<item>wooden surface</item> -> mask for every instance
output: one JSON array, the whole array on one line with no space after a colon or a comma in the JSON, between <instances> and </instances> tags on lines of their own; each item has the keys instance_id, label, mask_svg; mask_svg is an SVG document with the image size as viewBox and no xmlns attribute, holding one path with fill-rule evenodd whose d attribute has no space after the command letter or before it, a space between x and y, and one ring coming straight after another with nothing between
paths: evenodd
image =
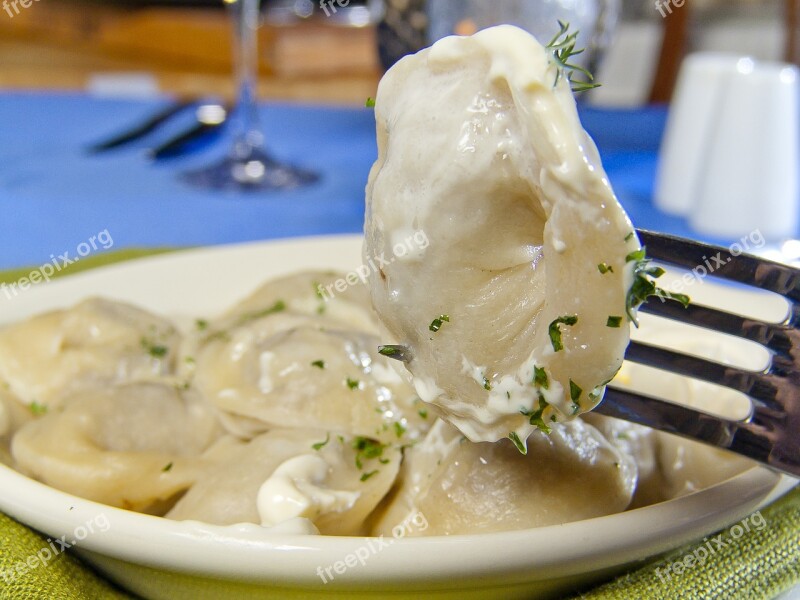
<instances>
[{"instance_id":1,"label":"wooden surface","mask_svg":"<svg viewBox=\"0 0 800 600\"><path fill-rule=\"evenodd\" d=\"M184 95L216 94L231 98L234 88L231 73L231 27L225 10L160 8L131 9L77 0L36 1L13 17L0 10L0 88L84 90L91 78L104 74L149 73L163 91ZM262 26L260 32L261 79L258 91L261 97L314 102L361 103L369 96L374 96L379 76L374 28L344 28L318 21L280 27Z\"/></svg>"}]
</instances>

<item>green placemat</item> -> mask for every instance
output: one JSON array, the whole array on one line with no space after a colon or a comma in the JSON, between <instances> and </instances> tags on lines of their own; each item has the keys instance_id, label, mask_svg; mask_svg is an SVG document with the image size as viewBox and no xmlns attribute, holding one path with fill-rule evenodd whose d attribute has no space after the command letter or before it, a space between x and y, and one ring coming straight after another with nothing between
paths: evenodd
<instances>
[{"instance_id":1,"label":"green placemat","mask_svg":"<svg viewBox=\"0 0 800 600\"><path fill-rule=\"evenodd\" d=\"M704 599L737 600L769 600L800 582L800 488L796 488L770 506L706 540L676 550L667 556L592 590L574 597L586 600L693 600ZM124 599L133 597L116 589L68 551L55 553L45 537L0 513L0 600L85 600ZM170 251L171 250L124 250L92 256L57 275L67 275L104 265ZM0 282L13 283L31 273L32 268L0 272Z\"/></svg>"}]
</instances>

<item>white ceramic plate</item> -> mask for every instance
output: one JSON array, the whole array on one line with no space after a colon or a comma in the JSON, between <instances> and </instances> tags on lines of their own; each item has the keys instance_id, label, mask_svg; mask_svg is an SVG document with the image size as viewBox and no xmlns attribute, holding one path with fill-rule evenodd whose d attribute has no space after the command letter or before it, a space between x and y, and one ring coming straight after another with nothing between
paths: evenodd
<instances>
[{"instance_id":1,"label":"white ceramic plate","mask_svg":"<svg viewBox=\"0 0 800 600\"><path fill-rule=\"evenodd\" d=\"M725 482L685 497L611 516L529 530L481 535L384 540L383 544L364 538L339 538L267 532L257 526L221 527L172 521L107 507L59 492L0 465L0 510L54 537L78 542L74 549L125 588L151 599L302 598L386 598L528 598L557 596L734 523L791 488L795 481L755 467ZM0 297L0 325L49 309L68 306L88 296L97 294L131 302L155 311L176 316L212 316L256 288L264 279L306 268L332 268L351 270L360 264L360 237L348 236L284 241L192 250L108 267L39 285L10 300ZM714 298L741 308L750 302L755 313L762 309L762 297L721 287L713 290ZM324 584L319 572L339 562L355 564Z\"/></svg>"}]
</instances>

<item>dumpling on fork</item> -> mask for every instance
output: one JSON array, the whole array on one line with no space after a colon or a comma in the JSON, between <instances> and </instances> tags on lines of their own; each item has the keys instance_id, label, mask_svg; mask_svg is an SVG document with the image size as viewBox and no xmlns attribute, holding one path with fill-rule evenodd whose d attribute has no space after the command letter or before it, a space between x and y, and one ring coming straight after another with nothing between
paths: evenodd
<instances>
[{"instance_id":1,"label":"dumpling on fork","mask_svg":"<svg viewBox=\"0 0 800 600\"><path fill-rule=\"evenodd\" d=\"M386 254L412 231L423 231L430 242L425 250L400 256L369 278L374 308L396 342L410 348L409 369L420 397L441 407L443 416L473 441L495 441L510 435L521 447L531 432L593 408L603 396L604 386L620 368L629 338L629 319L633 308L629 293L640 246L630 221L613 194L593 142L581 127L568 81L552 61L552 54L524 30L504 25L466 37L451 37L399 62L381 79L375 109L379 153L368 182L364 256Z\"/></svg>"}]
</instances>

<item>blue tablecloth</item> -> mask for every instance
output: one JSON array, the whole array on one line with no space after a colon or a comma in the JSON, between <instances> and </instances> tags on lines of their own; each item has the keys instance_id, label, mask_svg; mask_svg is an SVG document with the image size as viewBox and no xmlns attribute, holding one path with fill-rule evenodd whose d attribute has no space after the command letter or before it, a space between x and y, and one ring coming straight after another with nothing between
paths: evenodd
<instances>
[{"instance_id":1,"label":"blue tablecloth","mask_svg":"<svg viewBox=\"0 0 800 600\"><path fill-rule=\"evenodd\" d=\"M321 171L322 183L297 191L274 193L218 193L189 188L177 178L179 172L210 163L227 152L226 139L209 142L189 155L154 163L144 158L144 149L186 124L189 112L142 142L92 157L85 147L145 118L166 101L102 99L80 94L6 93L0 99L0 269L42 264L64 251L74 251L78 244L107 229L116 248L205 245L303 235L357 232L362 230L365 182L376 151L372 109L270 104L262 106L261 115L268 146L278 157ZM613 186L636 226L692 235L684 221L659 214L652 206L651 195L657 152L665 121L665 109L659 107L628 111L581 109L584 125L597 142Z\"/></svg>"}]
</instances>

